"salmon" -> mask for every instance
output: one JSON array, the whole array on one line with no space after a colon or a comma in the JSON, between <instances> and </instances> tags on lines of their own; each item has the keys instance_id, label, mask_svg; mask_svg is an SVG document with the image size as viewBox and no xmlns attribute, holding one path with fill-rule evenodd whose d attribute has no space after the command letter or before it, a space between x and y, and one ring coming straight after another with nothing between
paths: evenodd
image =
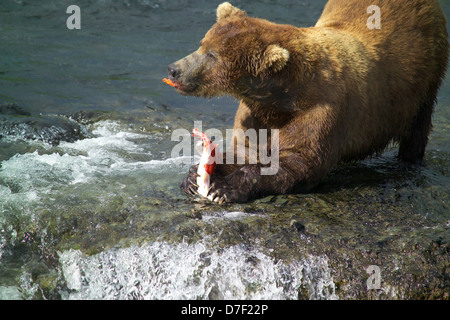
<instances>
[{"instance_id":1,"label":"salmon","mask_svg":"<svg viewBox=\"0 0 450 320\"><path fill-rule=\"evenodd\" d=\"M201 132L197 129L193 129L192 135L196 138L200 140L196 145L202 145L202 152L200 161L197 172L198 176L197 178L198 192L199 194L212 200L208 195L210 187L210 179L214 172L216 168L216 149L218 146L217 144L213 144L211 140L207 136L207 135Z\"/></svg>"}]
</instances>

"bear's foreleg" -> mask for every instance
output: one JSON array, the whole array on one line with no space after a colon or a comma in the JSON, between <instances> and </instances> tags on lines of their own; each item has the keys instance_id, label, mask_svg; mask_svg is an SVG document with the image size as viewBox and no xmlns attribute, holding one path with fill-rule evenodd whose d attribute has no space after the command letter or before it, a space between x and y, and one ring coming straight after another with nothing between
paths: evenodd
<instances>
[{"instance_id":1,"label":"bear's foreleg","mask_svg":"<svg viewBox=\"0 0 450 320\"><path fill-rule=\"evenodd\" d=\"M244 203L254 199L272 195L279 195L292 193L307 192L317 185L320 180L326 172L322 172L315 167L309 167L304 159L298 154L293 154L286 158L281 158L277 172L273 175L261 175L261 169L268 166L259 164L249 165L241 165L239 169L224 177L218 176L214 176L211 180L211 188L209 194L214 199L221 202Z\"/></svg>"}]
</instances>

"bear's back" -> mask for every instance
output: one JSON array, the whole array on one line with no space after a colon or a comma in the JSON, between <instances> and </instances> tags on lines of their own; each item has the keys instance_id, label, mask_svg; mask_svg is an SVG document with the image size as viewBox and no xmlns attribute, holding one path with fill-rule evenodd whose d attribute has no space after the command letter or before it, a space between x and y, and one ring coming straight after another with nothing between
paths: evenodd
<instances>
[{"instance_id":1,"label":"bear's back","mask_svg":"<svg viewBox=\"0 0 450 320\"><path fill-rule=\"evenodd\" d=\"M354 34L367 43L374 43L385 40L392 36L403 37L419 33L423 37L427 37L447 39L446 20L438 0L330 0L326 5L322 14L316 25L318 27L331 27L344 30ZM373 10L374 6L379 7L380 21L379 29L375 29L370 26L372 20L371 16L377 12Z\"/></svg>"},{"instance_id":2,"label":"bear's back","mask_svg":"<svg viewBox=\"0 0 450 320\"><path fill-rule=\"evenodd\" d=\"M362 43L372 57L372 61L376 62L377 68L391 75L392 81L389 85L401 100L408 96L421 100L430 92L436 91L445 75L448 57L448 35L446 27L446 19L438 0L329 0L315 27L334 30L338 33L344 33L349 34ZM379 28L370 28L374 12L372 7L376 5L379 9Z\"/></svg>"}]
</instances>

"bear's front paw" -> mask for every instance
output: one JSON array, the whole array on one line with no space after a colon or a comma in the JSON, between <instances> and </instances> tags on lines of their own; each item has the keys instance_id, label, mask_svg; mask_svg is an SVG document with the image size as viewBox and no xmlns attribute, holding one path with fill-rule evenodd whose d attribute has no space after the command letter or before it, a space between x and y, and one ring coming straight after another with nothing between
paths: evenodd
<instances>
[{"instance_id":1,"label":"bear's front paw","mask_svg":"<svg viewBox=\"0 0 450 320\"><path fill-rule=\"evenodd\" d=\"M229 184L225 179L221 178L215 177L214 181L211 184L210 189L208 195L208 199L213 200L211 201L219 202L219 204L226 203L244 203L249 200L249 196L248 192L238 187Z\"/></svg>"},{"instance_id":2,"label":"bear's front paw","mask_svg":"<svg viewBox=\"0 0 450 320\"><path fill-rule=\"evenodd\" d=\"M189 173L186 178L182 180L180 184L180 188L186 193L192 195L197 195L198 193L197 177L198 177L197 171L198 169L198 165L190 166Z\"/></svg>"}]
</instances>

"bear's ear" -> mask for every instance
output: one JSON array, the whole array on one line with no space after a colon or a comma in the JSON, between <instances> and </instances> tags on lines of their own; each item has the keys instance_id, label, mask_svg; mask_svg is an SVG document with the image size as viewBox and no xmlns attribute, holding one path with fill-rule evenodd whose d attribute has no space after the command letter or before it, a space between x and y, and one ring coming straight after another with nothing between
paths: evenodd
<instances>
[{"instance_id":1,"label":"bear's ear","mask_svg":"<svg viewBox=\"0 0 450 320\"><path fill-rule=\"evenodd\" d=\"M228 2L223 2L225 3L220 4L217 9L217 21L219 21L222 19L230 17L235 15L238 16L246 16L246 15L245 11L239 9L233 6Z\"/></svg>"},{"instance_id":2,"label":"bear's ear","mask_svg":"<svg viewBox=\"0 0 450 320\"><path fill-rule=\"evenodd\" d=\"M273 72L277 72L283 69L289 60L290 54L288 50L277 45L269 45L263 54L257 70L256 69L256 74L259 74L268 70L272 70Z\"/></svg>"}]
</instances>

